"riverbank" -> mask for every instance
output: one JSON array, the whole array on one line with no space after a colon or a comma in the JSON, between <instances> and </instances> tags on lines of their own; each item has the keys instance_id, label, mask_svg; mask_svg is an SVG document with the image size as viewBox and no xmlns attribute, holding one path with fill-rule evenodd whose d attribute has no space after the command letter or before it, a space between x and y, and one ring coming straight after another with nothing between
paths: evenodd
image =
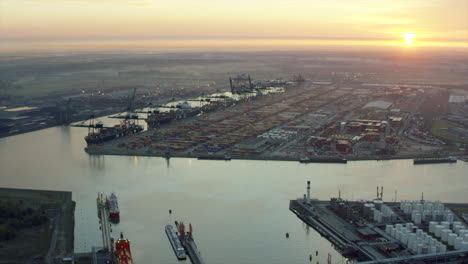
<instances>
[{"instance_id":1,"label":"riverbank","mask_svg":"<svg viewBox=\"0 0 468 264\"><path fill-rule=\"evenodd\" d=\"M152 157L175 158L194 158L198 159L221 160L252 160L275 161L291 161L300 162L302 157L282 156L252 155L231 155L227 156L223 155L207 155L183 153L171 153L170 155L166 155L163 153L152 152L137 150L131 150L113 149L101 147L88 147L84 150L91 155L106 155L129 156L147 156ZM367 156L355 156L351 155L341 156L325 156L313 157L316 158L313 162L320 162L321 159L324 162L330 162L339 159L343 159L348 161L381 160L395 160L410 159L433 158L442 158L447 156L428 154L400 154L402 155L384 156L371 155ZM468 155L464 154L457 154L452 155L458 159L466 162L468 158Z\"/></svg>"}]
</instances>

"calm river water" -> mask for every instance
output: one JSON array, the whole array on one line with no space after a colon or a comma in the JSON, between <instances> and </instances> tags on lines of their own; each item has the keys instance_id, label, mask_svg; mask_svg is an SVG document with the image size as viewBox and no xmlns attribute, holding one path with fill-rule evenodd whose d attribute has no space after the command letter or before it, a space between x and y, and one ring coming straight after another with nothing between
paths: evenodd
<instances>
[{"instance_id":1,"label":"calm river water","mask_svg":"<svg viewBox=\"0 0 468 264\"><path fill-rule=\"evenodd\" d=\"M56 127L26 134L0 139L0 149L1 187L8 187L72 191L76 202L75 251L80 252L89 251L92 246L102 245L96 211L95 199L98 192L117 193L121 214L121 223L112 229L116 237L121 230L130 239L135 263L177 263L164 231L164 226L176 220L193 223L195 240L207 263L239 264L262 263L276 264L285 263L309 263L309 253L314 255L314 262L326 263L327 254L332 253L332 263L341 263L342 259L333 249L330 244L313 230L306 227L288 208L289 200L302 196L308 179L312 182L312 198L327 199L338 194L339 189L345 199L374 199L376 185L384 186L384 200L392 201L396 190L399 199L419 199L422 191L426 199L450 202L468 202L468 165L464 163L413 166L412 160L350 162L346 164L301 164L296 162L246 161L199 161L195 159L171 159L168 164L165 159L151 157L90 156L84 152L86 128ZM284 238L287 231L290 235L289 239ZM173 211L171 216L168 212L169 208ZM315 251L320 251L316 258Z\"/></svg>"}]
</instances>

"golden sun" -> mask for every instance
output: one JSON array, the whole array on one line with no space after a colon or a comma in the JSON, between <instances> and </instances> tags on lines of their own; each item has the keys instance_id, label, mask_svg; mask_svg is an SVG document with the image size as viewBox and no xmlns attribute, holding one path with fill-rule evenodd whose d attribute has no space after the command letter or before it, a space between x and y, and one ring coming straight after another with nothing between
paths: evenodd
<instances>
[{"instance_id":1,"label":"golden sun","mask_svg":"<svg viewBox=\"0 0 468 264\"><path fill-rule=\"evenodd\" d=\"M411 45L413 43L413 39L417 36L416 35L415 33L411 31L406 31L408 32L402 32L404 33L400 36L404 37L405 41L406 46L407 45Z\"/></svg>"}]
</instances>

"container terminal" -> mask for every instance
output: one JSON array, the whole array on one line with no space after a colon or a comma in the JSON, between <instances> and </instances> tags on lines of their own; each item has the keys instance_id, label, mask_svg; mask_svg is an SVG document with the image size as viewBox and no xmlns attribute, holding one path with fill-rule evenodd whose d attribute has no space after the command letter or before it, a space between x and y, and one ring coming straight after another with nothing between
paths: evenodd
<instances>
[{"instance_id":1,"label":"container terminal","mask_svg":"<svg viewBox=\"0 0 468 264\"><path fill-rule=\"evenodd\" d=\"M205 94L195 98L174 99L164 104L152 105L142 109L129 108L129 112L116 117L125 119L119 125L105 127L99 122L92 119L87 126L91 128L87 140L86 152L94 154L172 157L185 157L218 160L245 159L264 160L287 160L305 163L318 162L345 163L349 160L360 160L415 159L415 164L433 164L466 158L468 145L459 137L451 136L450 139L461 139L456 143L438 136L435 128L428 132L428 120L423 111L432 98L437 98L440 91L429 87L397 86L368 87L364 84L358 84L341 81L331 82L317 82L303 79L254 81L249 74L229 78L230 91ZM147 131L139 122L146 122Z\"/></svg>"},{"instance_id":2,"label":"container terminal","mask_svg":"<svg viewBox=\"0 0 468 264\"><path fill-rule=\"evenodd\" d=\"M468 204L443 203L439 201L417 200L413 201L389 202L383 202L383 187L377 189L377 198L371 201L351 201L345 200L340 197L331 198L329 202L310 198L310 180L307 184L307 193L301 198L290 201L290 210L305 223L313 228L324 237L329 240L344 257L356 263L374 264L381 263L419 263L423 264L436 263L468 263L468 230L467 226L468 215L463 213L468 208Z\"/></svg>"}]
</instances>

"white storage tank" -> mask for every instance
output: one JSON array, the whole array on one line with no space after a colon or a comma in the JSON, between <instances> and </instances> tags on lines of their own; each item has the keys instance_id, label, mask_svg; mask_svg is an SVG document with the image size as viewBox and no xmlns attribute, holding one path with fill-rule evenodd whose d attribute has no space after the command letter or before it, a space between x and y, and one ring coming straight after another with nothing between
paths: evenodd
<instances>
[{"instance_id":1,"label":"white storage tank","mask_svg":"<svg viewBox=\"0 0 468 264\"><path fill-rule=\"evenodd\" d=\"M422 216L422 221L424 222L428 222L433 220L432 212L428 210L424 210Z\"/></svg>"},{"instance_id":2,"label":"white storage tank","mask_svg":"<svg viewBox=\"0 0 468 264\"><path fill-rule=\"evenodd\" d=\"M398 240L400 240L401 239L402 231L397 231L396 234L395 238Z\"/></svg>"},{"instance_id":3,"label":"white storage tank","mask_svg":"<svg viewBox=\"0 0 468 264\"><path fill-rule=\"evenodd\" d=\"M462 243L461 250L468 250L468 241L463 241Z\"/></svg>"},{"instance_id":4,"label":"white storage tank","mask_svg":"<svg viewBox=\"0 0 468 264\"><path fill-rule=\"evenodd\" d=\"M423 244L422 253L422 254L426 254L429 253L429 246L427 244Z\"/></svg>"},{"instance_id":5,"label":"white storage tank","mask_svg":"<svg viewBox=\"0 0 468 264\"><path fill-rule=\"evenodd\" d=\"M438 203L436 207L438 208L436 209L442 212L445 210L444 204L440 203Z\"/></svg>"},{"instance_id":6,"label":"white storage tank","mask_svg":"<svg viewBox=\"0 0 468 264\"><path fill-rule=\"evenodd\" d=\"M464 238L458 237L456 238L455 239L454 246L456 250L460 250L462 245L463 239Z\"/></svg>"},{"instance_id":7,"label":"white storage tank","mask_svg":"<svg viewBox=\"0 0 468 264\"><path fill-rule=\"evenodd\" d=\"M374 204L370 203L365 203L363 206L363 212L364 216L369 217L373 217L372 210L373 208L374 210Z\"/></svg>"},{"instance_id":8,"label":"white storage tank","mask_svg":"<svg viewBox=\"0 0 468 264\"><path fill-rule=\"evenodd\" d=\"M429 231L430 233L434 233L435 231L435 226L439 223L435 221L430 221L429 224Z\"/></svg>"},{"instance_id":9,"label":"white storage tank","mask_svg":"<svg viewBox=\"0 0 468 264\"><path fill-rule=\"evenodd\" d=\"M465 234L463 237L464 241L467 241L468 243L468 234Z\"/></svg>"},{"instance_id":10,"label":"white storage tank","mask_svg":"<svg viewBox=\"0 0 468 264\"><path fill-rule=\"evenodd\" d=\"M413 220L416 225L420 225L422 221L422 215L420 213L416 213L415 216L414 220Z\"/></svg>"},{"instance_id":11,"label":"white storage tank","mask_svg":"<svg viewBox=\"0 0 468 264\"><path fill-rule=\"evenodd\" d=\"M433 204L431 203L426 203L424 206L424 210L433 211L434 207L433 209Z\"/></svg>"},{"instance_id":12,"label":"white storage tank","mask_svg":"<svg viewBox=\"0 0 468 264\"><path fill-rule=\"evenodd\" d=\"M462 227L464 226L459 224L455 225L454 223L452 230L453 229L455 233L459 234L459 230L465 229Z\"/></svg>"},{"instance_id":13,"label":"white storage tank","mask_svg":"<svg viewBox=\"0 0 468 264\"><path fill-rule=\"evenodd\" d=\"M378 216L380 213L380 211L376 210L374 210L373 213L373 220L376 221L377 221L378 217Z\"/></svg>"},{"instance_id":14,"label":"white storage tank","mask_svg":"<svg viewBox=\"0 0 468 264\"><path fill-rule=\"evenodd\" d=\"M413 207L413 210L415 210L418 212L422 212L423 210L423 205L419 203L417 205L416 203L415 209Z\"/></svg>"},{"instance_id":15,"label":"white storage tank","mask_svg":"<svg viewBox=\"0 0 468 264\"><path fill-rule=\"evenodd\" d=\"M430 246L429 253L437 253L437 249L436 246Z\"/></svg>"},{"instance_id":16,"label":"white storage tank","mask_svg":"<svg viewBox=\"0 0 468 264\"><path fill-rule=\"evenodd\" d=\"M450 223L452 223L454 219L454 215L451 213L447 213L445 216L445 220Z\"/></svg>"},{"instance_id":17,"label":"white storage tank","mask_svg":"<svg viewBox=\"0 0 468 264\"><path fill-rule=\"evenodd\" d=\"M462 229L458 230L458 232L455 232L461 237L462 237L466 234L468 234L468 230L466 229Z\"/></svg>"},{"instance_id":18,"label":"white storage tank","mask_svg":"<svg viewBox=\"0 0 468 264\"><path fill-rule=\"evenodd\" d=\"M417 253L417 251L419 243L418 241L414 241L412 245L411 250L415 253Z\"/></svg>"},{"instance_id":19,"label":"white storage tank","mask_svg":"<svg viewBox=\"0 0 468 264\"><path fill-rule=\"evenodd\" d=\"M375 206L378 210L382 210L383 201L381 200L374 200L373 202Z\"/></svg>"},{"instance_id":20,"label":"white storage tank","mask_svg":"<svg viewBox=\"0 0 468 264\"><path fill-rule=\"evenodd\" d=\"M392 226L390 225L386 225L385 232L389 234L391 233L391 230Z\"/></svg>"},{"instance_id":21,"label":"white storage tank","mask_svg":"<svg viewBox=\"0 0 468 264\"><path fill-rule=\"evenodd\" d=\"M433 214L433 220L436 221L443 221L443 213L441 211L437 211L439 212L434 216Z\"/></svg>"},{"instance_id":22,"label":"white storage tank","mask_svg":"<svg viewBox=\"0 0 468 264\"><path fill-rule=\"evenodd\" d=\"M440 225L436 225L435 228L435 236L440 238L441 236L441 232L444 227L445 226Z\"/></svg>"},{"instance_id":23,"label":"white storage tank","mask_svg":"<svg viewBox=\"0 0 468 264\"><path fill-rule=\"evenodd\" d=\"M406 223L405 225L405 229L409 232L411 231L412 223Z\"/></svg>"},{"instance_id":24,"label":"white storage tank","mask_svg":"<svg viewBox=\"0 0 468 264\"><path fill-rule=\"evenodd\" d=\"M422 237L423 241L426 243L428 243L428 241L430 237L427 233L423 232Z\"/></svg>"},{"instance_id":25,"label":"white storage tank","mask_svg":"<svg viewBox=\"0 0 468 264\"><path fill-rule=\"evenodd\" d=\"M404 244L407 245L408 241L408 235L407 233L403 233L402 232L401 237L400 241Z\"/></svg>"},{"instance_id":26,"label":"white storage tank","mask_svg":"<svg viewBox=\"0 0 468 264\"><path fill-rule=\"evenodd\" d=\"M401 211L402 209L402 212L406 203L406 200L401 200L400 203L399 207Z\"/></svg>"},{"instance_id":27,"label":"white storage tank","mask_svg":"<svg viewBox=\"0 0 468 264\"><path fill-rule=\"evenodd\" d=\"M443 229L441 232L441 237L442 241L447 242L448 240L448 234L452 232L451 231L450 229Z\"/></svg>"},{"instance_id":28,"label":"white storage tank","mask_svg":"<svg viewBox=\"0 0 468 264\"><path fill-rule=\"evenodd\" d=\"M437 247L437 252L440 253L445 253L447 250L445 245L440 243Z\"/></svg>"},{"instance_id":29,"label":"white storage tank","mask_svg":"<svg viewBox=\"0 0 468 264\"><path fill-rule=\"evenodd\" d=\"M443 225L445 229L450 229L450 223L448 221L445 221L441 222L441 225Z\"/></svg>"},{"instance_id":30,"label":"white storage tank","mask_svg":"<svg viewBox=\"0 0 468 264\"><path fill-rule=\"evenodd\" d=\"M421 229L416 229L416 235L419 239L422 235L423 233L423 230Z\"/></svg>"},{"instance_id":31,"label":"white storage tank","mask_svg":"<svg viewBox=\"0 0 468 264\"><path fill-rule=\"evenodd\" d=\"M403 212L406 214L411 214L412 212L412 205L408 203L407 205L406 203L403 209Z\"/></svg>"},{"instance_id":32,"label":"white storage tank","mask_svg":"<svg viewBox=\"0 0 468 264\"><path fill-rule=\"evenodd\" d=\"M410 237L409 236L408 241L407 245L406 245L409 250L412 250L413 245L415 241Z\"/></svg>"},{"instance_id":33,"label":"white storage tank","mask_svg":"<svg viewBox=\"0 0 468 264\"><path fill-rule=\"evenodd\" d=\"M417 254L422 254L423 253L423 249L424 245L425 244L421 243L419 245L418 243L417 250Z\"/></svg>"},{"instance_id":34,"label":"white storage tank","mask_svg":"<svg viewBox=\"0 0 468 264\"><path fill-rule=\"evenodd\" d=\"M416 239L416 235L414 233L410 233L408 237L408 246L410 249L413 243Z\"/></svg>"},{"instance_id":35,"label":"white storage tank","mask_svg":"<svg viewBox=\"0 0 468 264\"><path fill-rule=\"evenodd\" d=\"M456 237L457 239L457 235L453 233L449 233L451 234L448 234L448 243L450 246L454 246L454 242Z\"/></svg>"}]
</instances>

